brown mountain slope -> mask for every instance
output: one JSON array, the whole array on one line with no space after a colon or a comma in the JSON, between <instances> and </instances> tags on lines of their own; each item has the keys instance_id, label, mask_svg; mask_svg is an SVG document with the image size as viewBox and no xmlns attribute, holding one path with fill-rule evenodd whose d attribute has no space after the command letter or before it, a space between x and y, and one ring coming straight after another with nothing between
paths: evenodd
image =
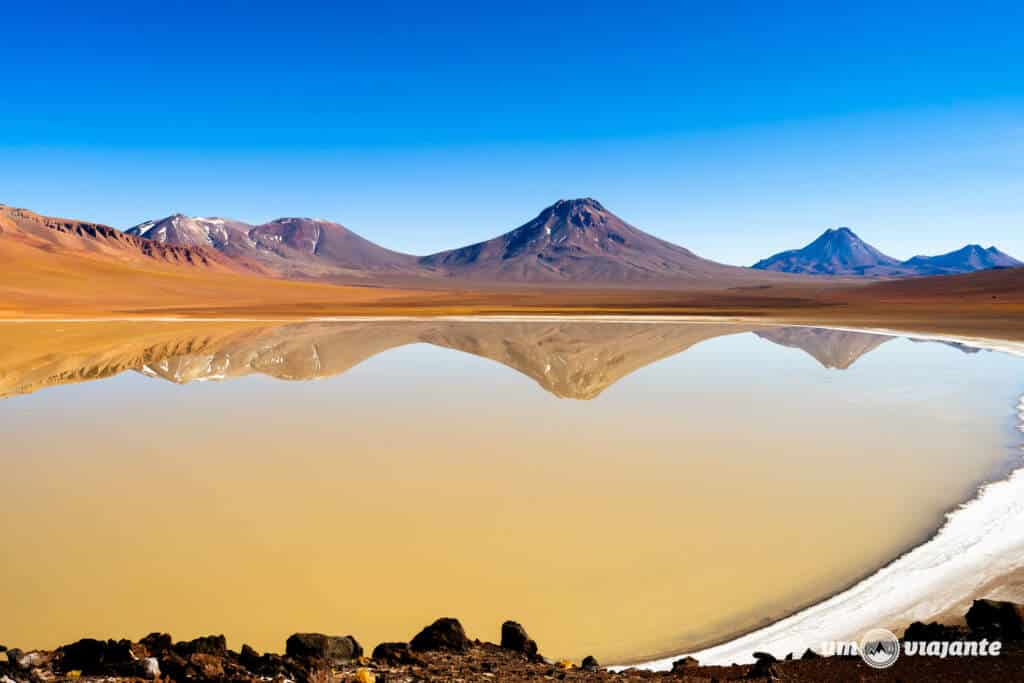
<instances>
[{"instance_id":1,"label":"brown mountain slope","mask_svg":"<svg viewBox=\"0 0 1024 683\"><path fill-rule=\"evenodd\" d=\"M199 246L216 251L233 260L258 263L267 271L281 277L301 279L337 279L358 280L423 275L413 256L392 251L367 240L338 223L308 218L282 218L260 225L251 225L238 221L219 218L196 218L176 214L162 219L143 223L126 230L128 234L148 238L162 244L184 246Z\"/></svg>"},{"instance_id":2,"label":"brown mountain slope","mask_svg":"<svg viewBox=\"0 0 1024 683\"><path fill-rule=\"evenodd\" d=\"M592 284L662 281L716 282L722 284L780 280L777 274L724 265L699 257L689 250L654 237L627 223L594 200L587 198L560 201L542 211L536 218L508 233L483 242L420 258L421 265L443 275L487 281Z\"/></svg>"},{"instance_id":3,"label":"brown mountain slope","mask_svg":"<svg viewBox=\"0 0 1024 683\"><path fill-rule=\"evenodd\" d=\"M167 245L124 233L114 228L100 224L45 216L23 209L0 205L0 237L4 246L18 246L52 254L71 255L110 260L147 266L188 266L213 272L241 272L248 269L246 265L224 257L213 250L196 246Z\"/></svg>"},{"instance_id":4,"label":"brown mountain slope","mask_svg":"<svg viewBox=\"0 0 1024 683\"><path fill-rule=\"evenodd\" d=\"M203 247L166 245L98 224L44 216L28 211L0 205L0 317L25 317L146 314L157 315L187 309L194 315L216 315L225 311L248 310L250 315L284 314L301 315L301 311L332 309L350 312L411 296L409 292L293 282L264 277L260 265L232 258ZM427 292L416 294L418 302L431 301L434 295Z\"/></svg>"}]
</instances>

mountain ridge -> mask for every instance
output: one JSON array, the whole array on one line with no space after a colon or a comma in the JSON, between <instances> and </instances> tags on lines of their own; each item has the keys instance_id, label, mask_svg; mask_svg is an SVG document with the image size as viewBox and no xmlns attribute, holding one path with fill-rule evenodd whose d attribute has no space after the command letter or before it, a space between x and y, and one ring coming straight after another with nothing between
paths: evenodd
<instances>
[{"instance_id":1,"label":"mountain ridge","mask_svg":"<svg viewBox=\"0 0 1024 683\"><path fill-rule=\"evenodd\" d=\"M339 223L302 217L281 217L256 226L232 219L192 217L177 213L161 219L150 220L127 229L126 233L162 243L209 247L230 258L255 262L270 272L283 277L309 277L314 279L333 276L358 277L362 274L411 272L415 266L415 257L387 249L362 237Z\"/></svg>"},{"instance_id":2,"label":"mountain ridge","mask_svg":"<svg viewBox=\"0 0 1024 683\"><path fill-rule=\"evenodd\" d=\"M238 272L250 270L247 266L224 257L216 251L193 245L163 244L98 223L46 216L26 209L0 204L0 231L10 244L43 252L60 252L101 260L109 259L122 261L133 258L141 258L156 266L189 266L227 272Z\"/></svg>"},{"instance_id":3,"label":"mountain ridge","mask_svg":"<svg viewBox=\"0 0 1024 683\"><path fill-rule=\"evenodd\" d=\"M993 246L986 249L976 244L969 244L957 250L935 256L920 255L901 261L885 254L862 239L848 227L829 228L806 246L777 253L752 265L752 269L799 274L869 277L906 277L960 274L993 268L1022 266L1024 264Z\"/></svg>"},{"instance_id":4,"label":"mountain ridge","mask_svg":"<svg viewBox=\"0 0 1024 683\"><path fill-rule=\"evenodd\" d=\"M542 210L535 218L507 232L487 240L421 257L418 263L445 276L477 280L558 282L570 280L576 282L673 280L750 279L746 269L719 263L700 257L690 250L656 237L628 223L607 209L595 199L587 198L560 200Z\"/></svg>"}]
</instances>

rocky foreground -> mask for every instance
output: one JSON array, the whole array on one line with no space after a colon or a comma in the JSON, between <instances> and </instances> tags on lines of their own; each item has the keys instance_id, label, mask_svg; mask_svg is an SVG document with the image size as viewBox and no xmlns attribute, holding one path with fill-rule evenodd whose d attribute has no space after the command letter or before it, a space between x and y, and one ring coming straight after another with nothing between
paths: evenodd
<instances>
[{"instance_id":1,"label":"rocky foreground","mask_svg":"<svg viewBox=\"0 0 1024 683\"><path fill-rule=\"evenodd\" d=\"M901 656L894 666L880 671L870 668L857 656L822 657L811 650L778 658L768 653L752 653L757 662L749 665L703 666L690 656L678 659L670 672L654 672L631 669L610 672L589 656L580 662L552 661L541 655L537 644L518 623L510 621L502 624L500 644L470 640L457 619L440 618L407 642L379 643L368 656L355 637L298 632L287 639L285 654L259 653L245 644L239 652L229 650L223 634L175 643L169 634L153 633L137 641L84 639L51 651L27 651L0 646L0 652L6 651L7 662L0 661L0 683L78 680L135 681L208 681L324 683L347 680L362 683L410 683L418 681L681 681L777 680L786 681L1024 681L1024 606L1011 603L975 600L961 627L916 622L904 631L903 642L1000 640L1004 646L999 657L971 657Z\"/></svg>"}]
</instances>

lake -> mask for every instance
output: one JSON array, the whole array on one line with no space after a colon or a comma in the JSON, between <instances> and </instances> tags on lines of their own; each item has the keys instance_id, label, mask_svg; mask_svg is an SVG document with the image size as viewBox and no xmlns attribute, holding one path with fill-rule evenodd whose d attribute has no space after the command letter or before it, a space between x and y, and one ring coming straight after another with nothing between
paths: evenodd
<instances>
[{"instance_id":1,"label":"lake","mask_svg":"<svg viewBox=\"0 0 1024 683\"><path fill-rule=\"evenodd\" d=\"M1023 389L1020 358L949 343L827 329L727 322L536 320L364 320L307 322L49 322L0 324L0 528L5 550L0 572L0 643L46 648L87 636L137 638L159 629L180 639L225 632L230 646L282 651L285 637L298 630L355 635L367 650L383 640L406 640L437 616L458 616L471 636L496 641L503 619L520 620L548 656L578 659L592 653L604 664L638 661L699 648L757 628L845 589L935 534L947 513L1020 465L1017 406Z\"/></svg>"}]
</instances>

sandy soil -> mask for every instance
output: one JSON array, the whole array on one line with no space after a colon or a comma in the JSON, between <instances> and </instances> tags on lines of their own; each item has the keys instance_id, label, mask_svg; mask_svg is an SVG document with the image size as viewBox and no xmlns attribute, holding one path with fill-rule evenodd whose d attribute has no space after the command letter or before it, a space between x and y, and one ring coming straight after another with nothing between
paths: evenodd
<instances>
[{"instance_id":1,"label":"sandy soil","mask_svg":"<svg viewBox=\"0 0 1024 683\"><path fill-rule=\"evenodd\" d=\"M858 284L828 281L734 289L690 289L685 291L572 289L397 289L301 283L208 272L185 274L170 269L141 271L98 262L73 272L56 263L59 273L43 273L0 258L0 318L133 317L250 318L297 319L324 316L382 315L591 314L645 315L658 314L766 318L770 321L960 335L1024 341L1024 269L993 271L968 275Z\"/></svg>"}]
</instances>

